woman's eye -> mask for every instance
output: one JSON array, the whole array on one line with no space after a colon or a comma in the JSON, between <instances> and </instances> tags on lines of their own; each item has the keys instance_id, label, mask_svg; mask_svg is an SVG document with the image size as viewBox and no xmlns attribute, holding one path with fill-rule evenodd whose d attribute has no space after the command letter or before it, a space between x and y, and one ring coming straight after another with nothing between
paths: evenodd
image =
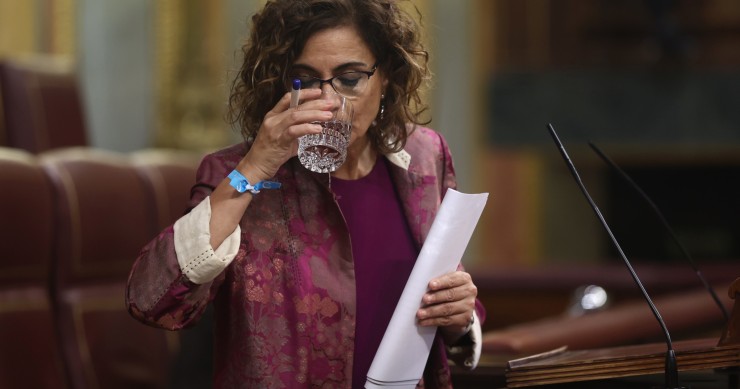
<instances>
[{"instance_id":1,"label":"woman's eye","mask_svg":"<svg viewBox=\"0 0 740 389\"><path fill-rule=\"evenodd\" d=\"M319 82L318 80L312 77L298 77L298 78L301 82L301 88L305 88L307 89L314 88L318 86Z\"/></svg>"},{"instance_id":2,"label":"woman's eye","mask_svg":"<svg viewBox=\"0 0 740 389\"><path fill-rule=\"evenodd\" d=\"M340 76L338 76L338 79L342 85L347 86L356 86L360 80L360 76L356 73L348 73Z\"/></svg>"}]
</instances>

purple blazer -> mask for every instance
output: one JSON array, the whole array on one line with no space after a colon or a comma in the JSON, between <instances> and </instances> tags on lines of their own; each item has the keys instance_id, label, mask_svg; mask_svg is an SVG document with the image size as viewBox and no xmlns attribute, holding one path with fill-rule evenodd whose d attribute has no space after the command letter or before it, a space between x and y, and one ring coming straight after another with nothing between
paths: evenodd
<instances>
[{"instance_id":1,"label":"purple blazer","mask_svg":"<svg viewBox=\"0 0 740 389\"><path fill-rule=\"evenodd\" d=\"M302 167L295 157L280 168L275 177L283 188L256 195L241 220L241 243L234 261L212 282L200 285L190 282L181 272L175 252L172 226L164 230L142 250L130 273L126 301L130 314L144 323L171 330L183 328L196 322L209 302L215 303L216 328L215 333L214 388L351 388L355 319L355 293L354 270L349 235L338 205L328 187L329 175L313 173ZM409 228L419 248L423 244L445 191L456 186L451 156L444 137L430 129L418 127L409 138L405 150L411 158L407 168L391 163L391 177L400 197ZM191 192L191 208L205 199L246 154L248 145L241 143L206 156L198 169L196 183ZM442 340L438 335L419 387L434 388L451 388L450 373ZM482 306L477 303L480 319L485 318Z\"/></svg>"}]
</instances>

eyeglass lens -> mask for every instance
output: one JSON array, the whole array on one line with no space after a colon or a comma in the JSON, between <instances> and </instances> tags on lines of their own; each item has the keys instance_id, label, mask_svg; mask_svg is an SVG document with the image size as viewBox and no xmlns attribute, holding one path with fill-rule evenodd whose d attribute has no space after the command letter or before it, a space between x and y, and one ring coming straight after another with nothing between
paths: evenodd
<instances>
[{"instance_id":1,"label":"eyeglass lens","mask_svg":"<svg viewBox=\"0 0 740 389\"><path fill-rule=\"evenodd\" d=\"M336 76L326 80L322 80L314 77L306 76L294 76L290 77L291 80L298 78L301 82L301 88L305 89L320 88L322 87L324 83L329 83L337 93L350 97L357 96L363 92L367 84L369 77L368 73L360 72L348 72Z\"/></svg>"}]
</instances>

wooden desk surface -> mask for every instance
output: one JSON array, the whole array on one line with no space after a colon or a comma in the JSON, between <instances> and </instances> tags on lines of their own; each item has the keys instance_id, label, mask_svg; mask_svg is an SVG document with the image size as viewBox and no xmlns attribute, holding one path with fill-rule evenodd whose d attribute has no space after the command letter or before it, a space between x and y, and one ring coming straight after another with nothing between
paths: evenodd
<instances>
[{"instance_id":1,"label":"wooden desk surface","mask_svg":"<svg viewBox=\"0 0 740 389\"><path fill-rule=\"evenodd\" d=\"M590 389L643 388L648 389L661 388L664 383L663 374L634 377L628 377L616 379L588 381L530 387L534 389ZM503 367L487 366L479 366L475 371L467 371L454 367L452 369L453 386L457 389L493 389L506 388L505 371ZM684 372L679 373L679 383L685 387L692 389L740 389L738 374L740 370L704 370L700 371Z\"/></svg>"}]
</instances>

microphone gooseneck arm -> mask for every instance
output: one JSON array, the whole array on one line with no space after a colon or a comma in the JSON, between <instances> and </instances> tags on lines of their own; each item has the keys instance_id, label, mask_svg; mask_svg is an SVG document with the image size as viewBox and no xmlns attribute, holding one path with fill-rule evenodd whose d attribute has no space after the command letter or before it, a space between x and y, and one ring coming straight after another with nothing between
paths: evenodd
<instances>
[{"instance_id":1,"label":"microphone gooseneck arm","mask_svg":"<svg viewBox=\"0 0 740 389\"><path fill-rule=\"evenodd\" d=\"M567 153L562 143L558 137L552 124L548 124L548 129L559 151L567 166L583 194L612 241L628 269L630 274L642 293L644 298L661 327L666 341L667 349L665 364L665 387L668 389L676 389L680 388L678 381L678 368L670 334L664 321L644 287L605 220L598 207L588 192L579 175L573 163Z\"/></svg>"},{"instance_id":2,"label":"microphone gooseneck arm","mask_svg":"<svg viewBox=\"0 0 740 389\"><path fill-rule=\"evenodd\" d=\"M596 154L608 165L619 174L619 176L629 184L647 203L656 215L663 226L668 232L673 241L680 250L685 259L687 260L706 290L708 291L714 301L721 311L725 319L725 323L729 321L730 317L726 307L722 303L715 291L705 278L688 251L678 238L676 234L658 207L637 183L622 169L601 150L593 143L589 141L589 145Z\"/></svg>"}]
</instances>

